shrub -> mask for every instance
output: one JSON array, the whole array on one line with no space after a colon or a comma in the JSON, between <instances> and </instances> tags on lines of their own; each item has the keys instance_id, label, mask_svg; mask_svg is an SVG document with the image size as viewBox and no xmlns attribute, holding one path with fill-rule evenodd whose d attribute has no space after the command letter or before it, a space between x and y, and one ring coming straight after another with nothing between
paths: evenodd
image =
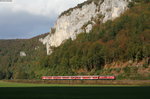
<instances>
[{"instance_id":1,"label":"shrub","mask_svg":"<svg viewBox=\"0 0 150 99\"><path fill-rule=\"evenodd\" d=\"M135 3L133 2L129 2L128 7L129 8L130 8L134 7Z\"/></svg>"},{"instance_id":2,"label":"shrub","mask_svg":"<svg viewBox=\"0 0 150 99\"><path fill-rule=\"evenodd\" d=\"M115 70L118 74L121 70L121 68L116 68Z\"/></svg>"},{"instance_id":3,"label":"shrub","mask_svg":"<svg viewBox=\"0 0 150 99\"><path fill-rule=\"evenodd\" d=\"M131 71L130 72L130 67L128 66L123 68L124 73L130 73Z\"/></svg>"}]
</instances>

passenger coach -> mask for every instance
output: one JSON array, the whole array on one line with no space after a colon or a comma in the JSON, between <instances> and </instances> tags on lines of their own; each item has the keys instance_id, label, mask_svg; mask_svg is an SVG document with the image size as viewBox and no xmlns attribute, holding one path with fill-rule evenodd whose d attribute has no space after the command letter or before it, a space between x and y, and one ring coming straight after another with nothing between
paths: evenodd
<instances>
[{"instance_id":1,"label":"passenger coach","mask_svg":"<svg viewBox=\"0 0 150 99\"><path fill-rule=\"evenodd\" d=\"M45 80L114 80L117 78L114 76L43 76L42 79Z\"/></svg>"}]
</instances>

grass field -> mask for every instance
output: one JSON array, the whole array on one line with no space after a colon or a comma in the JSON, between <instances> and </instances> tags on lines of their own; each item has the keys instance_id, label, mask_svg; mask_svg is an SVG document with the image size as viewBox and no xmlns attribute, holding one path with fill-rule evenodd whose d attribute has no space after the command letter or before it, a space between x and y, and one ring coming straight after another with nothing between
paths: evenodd
<instances>
[{"instance_id":1,"label":"grass field","mask_svg":"<svg viewBox=\"0 0 150 99\"><path fill-rule=\"evenodd\" d=\"M70 84L50 84L38 83L40 84L36 83L21 83L23 82L20 83L14 82L0 81L0 88L5 87L139 87L143 85L99 85L101 84L97 85L87 85L81 84L83 85L77 84L78 85L73 84L69 85Z\"/></svg>"},{"instance_id":2,"label":"grass field","mask_svg":"<svg viewBox=\"0 0 150 99\"><path fill-rule=\"evenodd\" d=\"M150 97L150 87L131 86L130 87L126 86L119 86L107 85L103 86L99 85L93 85L89 86L85 85L76 85L72 86L68 85L60 85L42 84L34 84L20 83L16 83L6 82L0 81L0 99L146 99Z\"/></svg>"}]
</instances>

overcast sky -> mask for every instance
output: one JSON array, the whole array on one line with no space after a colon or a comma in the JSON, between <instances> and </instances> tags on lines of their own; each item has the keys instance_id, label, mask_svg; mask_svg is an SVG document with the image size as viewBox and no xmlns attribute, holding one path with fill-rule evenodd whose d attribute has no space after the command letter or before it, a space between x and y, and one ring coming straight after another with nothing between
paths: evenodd
<instances>
[{"instance_id":1,"label":"overcast sky","mask_svg":"<svg viewBox=\"0 0 150 99\"><path fill-rule=\"evenodd\" d=\"M51 31L50 30L50 26L51 28L54 24L59 14L63 11L67 10L68 8L76 6L77 4L82 2L86 0L11 0L13 1L9 3L7 2L0 2L0 39L7 39L26 38L30 38L37 35Z\"/></svg>"}]
</instances>

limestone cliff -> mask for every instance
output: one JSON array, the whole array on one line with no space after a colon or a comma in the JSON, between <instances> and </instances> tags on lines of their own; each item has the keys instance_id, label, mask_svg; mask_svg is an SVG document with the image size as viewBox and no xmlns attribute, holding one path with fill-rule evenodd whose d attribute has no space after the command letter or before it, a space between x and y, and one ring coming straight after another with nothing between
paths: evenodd
<instances>
[{"instance_id":1,"label":"limestone cliff","mask_svg":"<svg viewBox=\"0 0 150 99\"><path fill-rule=\"evenodd\" d=\"M54 27L55 28L52 28L48 36L42 39L42 38L39 40L45 44L47 49L47 53L49 56L52 52L52 47L57 47L61 45L65 40L71 38L72 40L76 39L76 35L80 33L86 32L87 33L91 30L93 25L95 24L95 20L97 20L102 23L105 23L106 21L115 19L115 18L120 16L124 11L128 9L128 4L130 0L93 0L89 0L91 1L87 1L82 4L81 4L74 8L72 8L67 11L66 11L60 15ZM95 2L96 1L98 2Z\"/></svg>"}]
</instances>

